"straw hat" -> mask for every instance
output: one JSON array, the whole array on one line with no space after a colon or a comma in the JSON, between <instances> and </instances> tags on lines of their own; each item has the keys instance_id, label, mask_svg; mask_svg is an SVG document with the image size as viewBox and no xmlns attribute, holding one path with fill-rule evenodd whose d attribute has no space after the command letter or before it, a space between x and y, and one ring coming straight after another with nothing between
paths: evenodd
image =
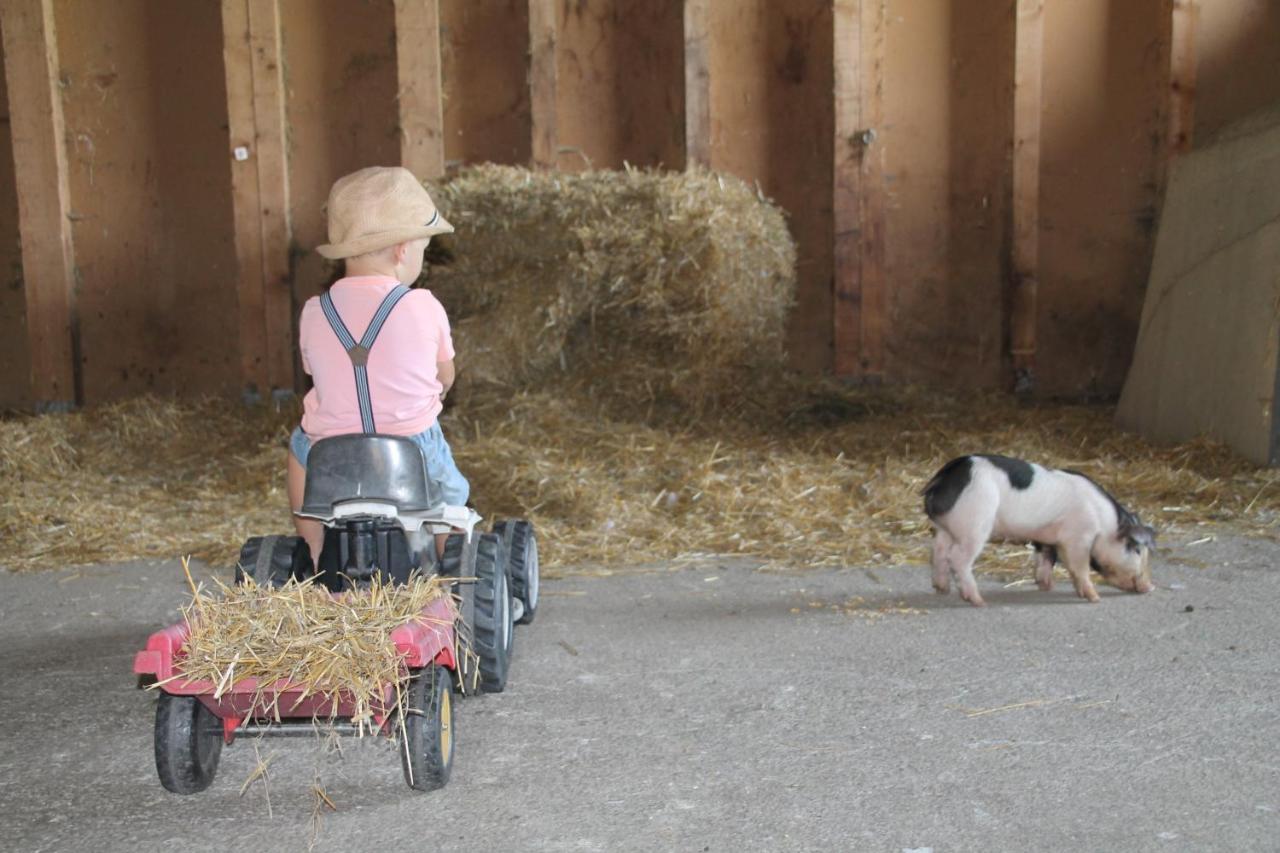
<instances>
[{"instance_id":1,"label":"straw hat","mask_svg":"<svg viewBox=\"0 0 1280 853\"><path fill-rule=\"evenodd\" d=\"M341 178L332 186L327 205L329 243L316 247L319 254L330 259L347 258L379 250L399 243L454 231L453 227L443 218L421 183L406 169L398 167L368 167Z\"/></svg>"}]
</instances>

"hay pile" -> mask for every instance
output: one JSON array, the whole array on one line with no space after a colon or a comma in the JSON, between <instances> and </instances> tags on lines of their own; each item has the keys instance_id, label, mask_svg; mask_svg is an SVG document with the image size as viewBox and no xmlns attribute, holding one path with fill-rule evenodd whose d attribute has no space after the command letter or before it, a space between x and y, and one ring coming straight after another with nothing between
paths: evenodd
<instances>
[{"instance_id":1,"label":"hay pile","mask_svg":"<svg viewBox=\"0 0 1280 853\"><path fill-rule=\"evenodd\" d=\"M928 562L930 529L918 494L931 475L951 457L972 452L999 452L1090 474L1166 535L1192 532L1207 525L1275 538L1280 517L1280 472L1245 463L1219 444L1201 440L1178 446L1156 446L1114 429L1111 406L1054 404L1027 406L1000 394L954 396L918 389L854 390L797 382L769 397L755 397L758 408L679 422L671 411L642 422L618 417L609 402L531 391L475 402L458 416L468 426L454 430L457 459L488 507L502 514L526 514L536 519L554 565L664 563L723 553L759 558L780 567L896 565ZM1024 549L1010 547L983 555L983 570L1026 572L1032 560Z\"/></svg>"},{"instance_id":2,"label":"hay pile","mask_svg":"<svg viewBox=\"0 0 1280 853\"><path fill-rule=\"evenodd\" d=\"M375 731L374 715L391 710L383 707L385 686L399 683L403 665L389 636L395 628L421 617L422 608L442 597L451 599L448 585L434 578L397 586L374 583L368 588L334 596L320 586L292 581L280 588L218 585L214 593L193 585L192 599L182 610L192 629L178 678L213 682L218 697L248 677L258 679L254 706L259 715L277 720L291 711L262 696L261 688L283 679L308 696L319 693L334 698L329 717L335 716L338 695L351 697L357 710L352 719L362 733Z\"/></svg>"},{"instance_id":3,"label":"hay pile","mask_svg":"<svg viewBox=\"0 0 1280 853\"><path fill-rule=\"evenodd\" d=\"M283 475L288 434L299 418L296 410L247 409L238 403L216 400L184 402L146 397L74 413L0 419L0 564L19 570L60 568L90 562L191 554L227 565L234 564L240 543L250 536L290 530Z\"/></svg>"},{"instance_id":4,"label":"hay pile","mask_svg":"<svg viewBox=\"0 0 1280 853\"><path fill-rule=\"evenodd\" d=\"M517 386L543 381L550 371L611 376L611 381L676 393L687 403L702 402L737 383L735 378L782 362L786 314L793 300L795 249L781 212L740 180L706 172L604 171L563 174L489 165L466 169L434 192L457 233L443 239L425 281L447 306L466 368L462 381Z\"/></svg>"},{"instance_id":5,"label":"hay pile","mask_svg":"<svg viewBox=\"0 0 1280 853\"><path fill-rule=\"evenodd\" d=\"M1280 471L1253 466L1208 440L1160 447L1114 429L1111 406L1052 404L1024 406L1003 395L950 395L918 389L853 390L795 381L747 404L692 416L673 409L636 413L592 386L565 383L538 391L479 390L451 407L442 424L483 516L530 516L538 527L543 563L549 574L669 563L711 553L756 557L782 567L920 564L928 561L929 539L918 492L935 470L952 456L974 451L999 452L1086 471L1164 534L1200 536L1221 528L1275 538L1280 520ZM21 570L188 553L230 567L247 536L290 530L283 484L287 435L297 413L242 408L215 401L181 404L146 398L87 412L0 420L0 563ZM982 558L984 569L1025 571L1031 558L1018 550Z\"/></svg>"}]
</instances>

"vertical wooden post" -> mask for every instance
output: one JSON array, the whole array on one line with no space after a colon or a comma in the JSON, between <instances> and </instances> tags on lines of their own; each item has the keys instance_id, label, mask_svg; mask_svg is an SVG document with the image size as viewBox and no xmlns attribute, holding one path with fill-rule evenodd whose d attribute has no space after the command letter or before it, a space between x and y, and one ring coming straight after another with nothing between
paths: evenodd
<instances>
[{"instance_id":1,"label":"vertical wooden post","mask_svg":"<svg viewBox=\"0 0 1280 853\"><path fill-rule=\"evenodd\" d=\"M863 119L865 127L862 158L861 273L862 305L862 372L865 379L880 380L884 373L887 308L885 265L885 223L884 146L878 136L883 124L883 97L884 63L888 0L862 0L862 57L861 90Z\"/></svg>"},{"instance_id":2,"label":"vertical wooden post","mask_svg":"<svg viewBox=\"0 0 1280 853\"><path fill-rule=\"evenodd\" d=\"M883 376L886 309L884 262L884 198L882 146L879 137L883 114L883 55L886 17L885 0L835 0L833 7L834 137L833 191L834 261L834 372L839 376L876 380Z\"/></svg>"},{"instance_id":3,"label":"vertical wooden post","mask_svg":"<svg viewBox=\"0 0 1280 853\"><path fill-rule=\"evenodd\" d=\"M1169 138L1169 152L1171 157L1190 151L1193 139L1196 75L1196 61L1195 40L1199 10L1197 0L1171 0L1172 33L1171 38L1171 92Z\"/></svg>"},{"instance_id":4,"label":"vertical wooden post","mask_svg":"<svg viewBox=\"0 0 1280 853\"><path fill-rule=\"evenodd\" d=\"M65 410L83 399L82 389L77 387L78 375L74 294L75 267L69 216L70 200L54 14L51 0L4 0L0 8L18 207L26 315L26 328L31 367L32 399L39 410Z\"/></svg>"},{"instance_id":5,"label":"vertical wooden post","mask_svg":"<svg viewBox=\"0 0 1280 853\"><path fill-rule=\"evenodd\" d=\"M1034 387L1036 344L1039 231L1040 224L1039 209L1042 84L1043 0L1016 0L1012 175L1012 288L1010 312L1010 349L1015 375L1015 391L1028 392Z\"/></svg>"},{"instance_id":6,"label":"vertical wooden post","mask_svg":"<svg viewBox=\"0 0 1280 853\"><path fill-rule=\"evenodd\" d=\"M711 168L711 104L709 58L709 0L684 0L683 15L685 107L685 136L686 168Z\"/></svg>"},{"instance_id":7,"label":"vertical wooden post","mask_svg":"<svg viewBox=\"0 0 1280 853\"><path fill-rule=\"evenodd\" d=\"M236 250L239 263L238 301L239 305L241 372L246 391L250 396L293 388L293 312L289 260L291 240L280 22L277 0L222 0L225 72L227 88L229 131L233 158L232 183Z\"/></svg>"},{"instance_id":8,"label":"vertical wooden post","mask_svg":"<svg viewBox=\"0 0 1280 853\"><path fill-rule=\"evenodd\" d=\"M557 94L556 49L558 30L556 4L555 0L528 0L529 44L529 75L531 139L531 163L536 168L555 169L558 161L558 141L556 108Z\"/></svg>"},{"instance_id":9,"label":"vertical wooden post","mask_svg":"<svg viewBox=\"0 0 1280 853\"><path fill-rule=\"evenodd\" d=\"M395 0L395 34L396 42L401 164L420 179L436 179L443 177L445 169L440 41L439 0Z\"/></svg>"}]
</instances>

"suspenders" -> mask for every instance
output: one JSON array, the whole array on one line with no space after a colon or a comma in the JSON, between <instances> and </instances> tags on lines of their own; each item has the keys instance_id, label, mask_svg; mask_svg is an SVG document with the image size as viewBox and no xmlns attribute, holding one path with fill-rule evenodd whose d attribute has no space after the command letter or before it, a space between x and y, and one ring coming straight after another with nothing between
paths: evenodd
<instances>
[{"instance_id":1,"label":"suspenders","mask_svg":"<svg viewBox=\"0 0 1280 853\"><path fill-rule=\"evenodd\" d=\"M398 285L383 299L358 344L340 318L329 292L322 293L320 303L329 323L351 360L353 367L363 433L367 435L376 432L367 371L367 363L370 350L389 315L401 299L411 291L403 285Z\"/></svg>"}]
</instances>

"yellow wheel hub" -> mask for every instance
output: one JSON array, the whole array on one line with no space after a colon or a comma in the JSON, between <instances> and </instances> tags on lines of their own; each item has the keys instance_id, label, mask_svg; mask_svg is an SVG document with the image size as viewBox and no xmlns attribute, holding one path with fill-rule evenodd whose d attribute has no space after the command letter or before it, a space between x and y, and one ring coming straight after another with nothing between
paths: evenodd
<instances>
[{"instance_id":1,"label":"yellow wheel hub","mask_svg":"<svg viewBox=\"0 0 1280 853\"><path fill-rule=\"evenodd\" d=\"M440 710L441 714L440 733L439 733L441 757L446 766L451 760L452 739L451 724L451 696L448 690L442 694Z\"/></svg>"}]
</instances>

